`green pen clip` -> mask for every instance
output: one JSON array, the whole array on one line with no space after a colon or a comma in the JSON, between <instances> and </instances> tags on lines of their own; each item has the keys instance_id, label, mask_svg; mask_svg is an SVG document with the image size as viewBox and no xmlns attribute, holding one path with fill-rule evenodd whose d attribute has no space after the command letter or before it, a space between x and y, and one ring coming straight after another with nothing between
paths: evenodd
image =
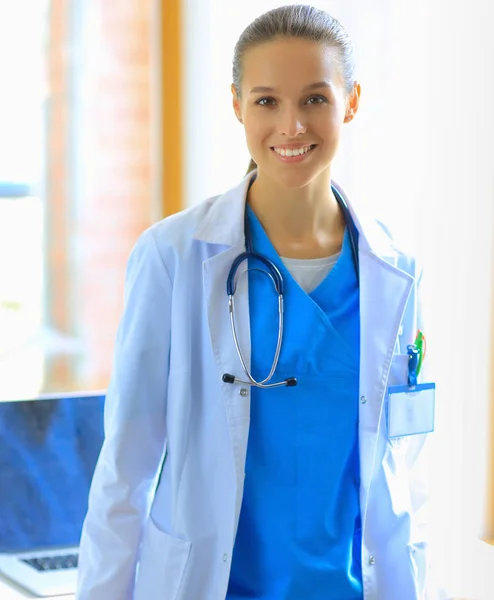
<instances>
[{"instance_id":1,"label":"green pen clip","mask_svg":"<svg viewBox=\"0 0 494 600\"><path fill-rule=\"evenodd\" d=\"M418 330L416 338L414 345L415 345L419 353L418 363L416 372L418 377L421 370L422 365L424 357L424 347L425 339L423 333L419 330Z\"/></svg>"}]
</instances>

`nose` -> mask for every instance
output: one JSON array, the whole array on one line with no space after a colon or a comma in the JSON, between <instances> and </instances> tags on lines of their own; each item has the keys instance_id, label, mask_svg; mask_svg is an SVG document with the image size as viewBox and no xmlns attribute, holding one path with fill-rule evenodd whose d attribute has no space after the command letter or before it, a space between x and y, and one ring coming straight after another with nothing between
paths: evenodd
<instances>
[{"instance_id":1,"label":"nose","mask_svg":"<svg viewBox=\"0 0 494 600\"><path fill-rule=\"evenodd\" d=\"M295 137L298 135L306 132L306 126L301 117L300 111L296 108L292 107L286 107L281 113L279 117L278 129L278 133L285 135L288 137Z\"/></svg>"}]
</instances>

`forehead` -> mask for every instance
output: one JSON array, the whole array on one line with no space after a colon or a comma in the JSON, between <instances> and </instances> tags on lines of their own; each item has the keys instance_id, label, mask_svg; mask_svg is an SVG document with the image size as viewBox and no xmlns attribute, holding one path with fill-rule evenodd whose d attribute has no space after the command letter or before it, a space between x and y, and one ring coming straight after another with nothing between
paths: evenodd
<instances>
[{"instance_id":1,"label":"forehead","mask_svg":"<svg viewBox=\"0 0 494 600\"><path fill-rule=\"evenodd\" d=\"M251 48L245 53L243 62L242 85L247 92L254 86L264 86L288 91L302 88L316 81L330 81L337 86L342 85L343 81L335 56L335 50L326 44L298 38L291 38L287 39L279 39L260 44Z\"/></svg>"}]
</instances>

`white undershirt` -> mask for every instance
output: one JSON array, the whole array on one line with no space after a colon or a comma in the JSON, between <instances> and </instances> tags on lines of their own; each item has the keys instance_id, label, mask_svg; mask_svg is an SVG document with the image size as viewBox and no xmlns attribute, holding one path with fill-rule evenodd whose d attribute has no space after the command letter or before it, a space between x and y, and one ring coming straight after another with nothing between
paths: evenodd
<instances>
[{"instance_id":1,"label":"white undershirt","mask_svg":"<svg viewBox=\"0 0 494 600\"><path fill-rule=\"evenodd\" d=\"M280 258L292 276L302 289L307 293L311 293L325 279L336 263L341 253L341 252L328 257L313 259L297 259L282 257Z\"/></svg>"}]
</instances>

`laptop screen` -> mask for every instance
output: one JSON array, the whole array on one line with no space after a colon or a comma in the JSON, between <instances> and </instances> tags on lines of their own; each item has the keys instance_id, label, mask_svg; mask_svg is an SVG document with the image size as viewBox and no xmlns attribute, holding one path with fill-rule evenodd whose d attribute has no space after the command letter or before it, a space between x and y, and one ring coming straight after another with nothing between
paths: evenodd
<instances>
[{"instance_id":1,"label":"laptop screen","mask_svg":"<svg viewBox=\"0 0 494 600\"><path fill-rule=\"evenodd\" d=\"M73 396L10 402L0 402L0 552L15 552L52 547L78 545L84 520L88 506L88 494L94 470L104 437L103 420L104 395L71 395Z\"/></svg>"}]
</instances>

